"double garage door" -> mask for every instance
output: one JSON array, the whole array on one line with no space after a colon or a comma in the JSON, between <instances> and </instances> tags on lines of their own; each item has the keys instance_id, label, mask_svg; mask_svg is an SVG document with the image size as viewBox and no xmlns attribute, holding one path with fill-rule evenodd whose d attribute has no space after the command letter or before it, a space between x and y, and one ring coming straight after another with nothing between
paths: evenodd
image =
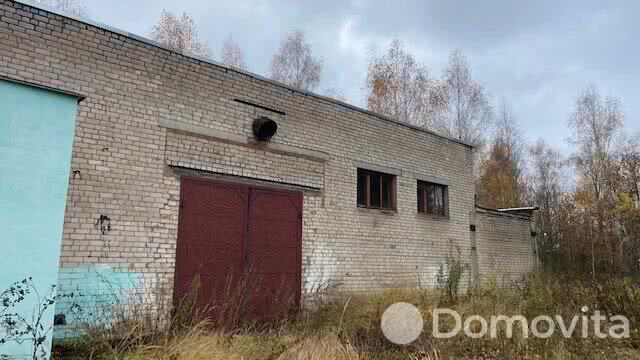
<instances>
[{"instance_id":1,"label":"double garage door","mask_svg":"<svg viewBox=\"0 0 640 360\"><path fill-rule=\"evenodd\" d=\"M188 298L195 299L196 309L215 319L234 320L244 319L255 320L267 320L282 316L299 305L301 289L301 242L302 198L301 193L193 178L183 177L181 181L181 197L179 218L174 295L174 302L183 302Z\"/></svg>"}]
</instances>

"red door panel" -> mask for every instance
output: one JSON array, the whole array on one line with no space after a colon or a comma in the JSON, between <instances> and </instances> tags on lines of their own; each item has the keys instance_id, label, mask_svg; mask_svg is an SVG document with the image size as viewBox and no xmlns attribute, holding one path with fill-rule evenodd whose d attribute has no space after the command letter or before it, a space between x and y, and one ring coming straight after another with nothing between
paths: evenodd
<instances>
[{"instance_id":1,"label":"red door panel","mask_svg":"<svg viewBox=\"0 0 640 360\"><path fill-rule=\"evenodd\" d=\"M252 217L259 219L271 219L279 221L283 221L296 222L302 205L301 193L266 189L258 189L254 188L252 200Z\"/></svg>"},{"instance_id":2,"label":"red door panel","mask_svg":"<svg viewBox=\"0 0 640 360\"><path fill-rule=\"evenodd\" d=\"M288 249L275 247L265 247L258 249L251 249L248 253L248 257L250 260L251 272L261 274L295 274L298 272L293 270L297 267L298 258L297 254L288 254Z\"/></svg>"},{"instance_id":3,"label":"red door panel","mask_svg":"<svg viewBox=\"0 0 640 360\"><path fill-rule=\"evenodd\" d=\"M174 298L178 302L186 296L197 278L198 286L195 307L214 320L233 316L253 320L266 320L278 318L299 305L301 289L301 245L302 193L265 189L229 183L183 177L181 181L181 203L179 219Z\"/></svg>"},{"instance_id":4,"label":"red door panel","mask_svg":"<svg viewBox=\"0 0 640 360\"><path fill-rule=\"evenodd\" d=\"M284 315L299 304L301 289L300 277L301 265L301 248L300 244L301 230L302 193L261 189L252 189L249 213L247 260L247 265L251 275L251 282L256 292L256 300L248 304L247 312L251 318L266 320Z\"/></svg>"},{"instance_id":5,"label":"red door panel","mask_svg":"<svg viewBox=\"0 0 640 360\"><path fill-rule=\"evenodd\" d=\"M248 204L248 189L240 185L214 182L200 179L185 178L181 179L181 196L176 257L176 268L174 298L174 303L179 304L188 296L195 296L195 305L203 316L216 317L222 308L234 303L228 299L229 288L238 287L242 277L244 253L243 240L246 224L246 211Z\"/></svg>"},{"instance_id":6,"label":"red door panel","mask_svg":"<svg viewBox=\"0 0 640 360\"><path fill-rule=\"evenodd\" d=\"M262 219L251 216L250 232L251 246L254 247L273 246L291 248L296 248L299 246L298 241L298 236L297 221L281 221L266 219Z\"/></svg>"}]
</instances>

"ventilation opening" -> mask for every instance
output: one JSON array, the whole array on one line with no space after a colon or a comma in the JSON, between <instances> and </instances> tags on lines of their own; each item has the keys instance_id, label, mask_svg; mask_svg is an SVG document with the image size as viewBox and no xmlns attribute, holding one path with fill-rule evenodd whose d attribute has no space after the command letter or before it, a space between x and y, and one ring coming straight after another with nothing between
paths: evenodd
<instances>
[{"instance_id":1,"label":"ventilation opening","mask_svg":"<svg viewBox=\"0 0 640 360\"><path fill-rule=\"evenodd\" d=\"M267 117L260 117L255 119L253 123L253 133L255 137L259 140L264 141L268 141L277 131L277 123L269 118Z\"/></svg>"}]
</instances>

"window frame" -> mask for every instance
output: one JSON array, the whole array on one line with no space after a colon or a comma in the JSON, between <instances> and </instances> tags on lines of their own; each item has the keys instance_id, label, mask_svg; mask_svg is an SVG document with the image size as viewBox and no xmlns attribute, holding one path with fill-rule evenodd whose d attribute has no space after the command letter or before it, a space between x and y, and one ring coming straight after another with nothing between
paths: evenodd
<instances>
[{"instance_id":1,"label":"window frame","mask_svg":"<svg viewBox=\"0 0 640 360\"><path fill-rule=\"evenodd\" d=\"M397 212L397 175L359 167L357 168L356 191L356 204L358 208L365 209L374 209L382 211L388 211ZM371 190L372 181L371 179L372 175L377 175L380 177L379 194L379 205L372 205ZM384 187L385 179L389 179L390 196L389 203L390 201L389 207L383 206L385 196L383 191ZM364 204L360 204L360 179L361 175L365 175L364 188Z\"/></svg>"},{"instance_id":2,"label":"window frame","mask_svg":"<svg viewBox=\"0 0 640 360\"><path fill-rule=\"evenodd\" d=\"M418 214L432 218L439 219L449 219L449 185L441 183L430 181L416 179L416 201L416 209ZM427 199L428 193L427 188L430 186L438 187L442 189L442 194L443 210L442 215L434 212L428 212L427 206L428 202ZM421 203L420 199L421 191L421 187L423 197L422 202L423 208L421 211Z\"/></svg>"}]
</instances>

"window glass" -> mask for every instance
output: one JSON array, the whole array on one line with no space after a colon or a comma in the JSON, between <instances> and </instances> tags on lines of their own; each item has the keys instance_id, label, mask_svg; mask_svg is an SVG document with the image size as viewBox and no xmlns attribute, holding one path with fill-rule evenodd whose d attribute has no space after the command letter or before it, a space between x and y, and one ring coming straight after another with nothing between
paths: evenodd
<instances>
[{"instance_id":1,"label":"window glass","mask_svg":"<svg viewBox=\"0 0 640 360\"><path fill-rule=\"evenodd\" d=\"M379 173L370 173L370 207L381 207L381 177Z\"/></svg>"},{"instance_id":2,"label":"window glass","mask_svg":"<svg viewBox=\"0 0 640 360\"><path fill-rule=\"evenodd\" d=\"M444 216L444 200L443 187L434 185L433 187L434 201L433 214L436 215Z\"/></svg>"},{"instance_id":3,"label":"window glass","mask_svg":"<svg viewBox=\"0 0 640 360\"><path fill-rule=\"evenodd\" d=\"M417 196L418 208L418 212L425 212L425 185L419 182L417 188Z\"/></svg>"},{"instance_id":4,"label":"window glass","mask_svg":"<svg viewBox=\"0 0 640 360\"><path fill-rule=\"evenodd\" d=\"M382 208L392 208L392 177L388 176L384 176L383 178L382 176Z\"/></svg>"},{"instance_id":5,"label":"window glass","mask_svg":"<svg viewBox=\"0 0 640 360\"><path fill-rule=\"evenodd\" d=\"M357 184L357 205L360 206L366 206L366 185L367 175L362 169L358 169L358 172L357 177L358 175Z\"/></svg>"},{"instance_id":6,"label":"window glass","mask_svg":"<svg viewBox=\"0 0 640 360\"><path fill-rule=\"evenodd\" d=\"M394 209L395 207L394 201L395 197L395 176L388 174L373 171L364 169L357 169L357 205L360 207L364 207L386 209Z\"/></svg>"},{"instance_id":7,"label":"window glass","mask_svg":"<svg viewBox=\"0 0 640 360\"><path fill-rule=\"evenodd\" d=\"M434 186L430 184L427 184L426 187L427 197L426 201L427 207L426 205L427 213L433 214L434 213L435 203L435 195Z\"/></svg>"},{"instance_id":8,"label":"window glass","mask_svg":"<svg viewBox=\"0 0 640 360\"><path fill-rule=\"evenodd\" d=\"M418 188L417 195L417 200L418 212L422 212L443 217L447 217L447 186L438 184L430 183L418 180L417 187Z\"/></svg>"}]
</instances>

